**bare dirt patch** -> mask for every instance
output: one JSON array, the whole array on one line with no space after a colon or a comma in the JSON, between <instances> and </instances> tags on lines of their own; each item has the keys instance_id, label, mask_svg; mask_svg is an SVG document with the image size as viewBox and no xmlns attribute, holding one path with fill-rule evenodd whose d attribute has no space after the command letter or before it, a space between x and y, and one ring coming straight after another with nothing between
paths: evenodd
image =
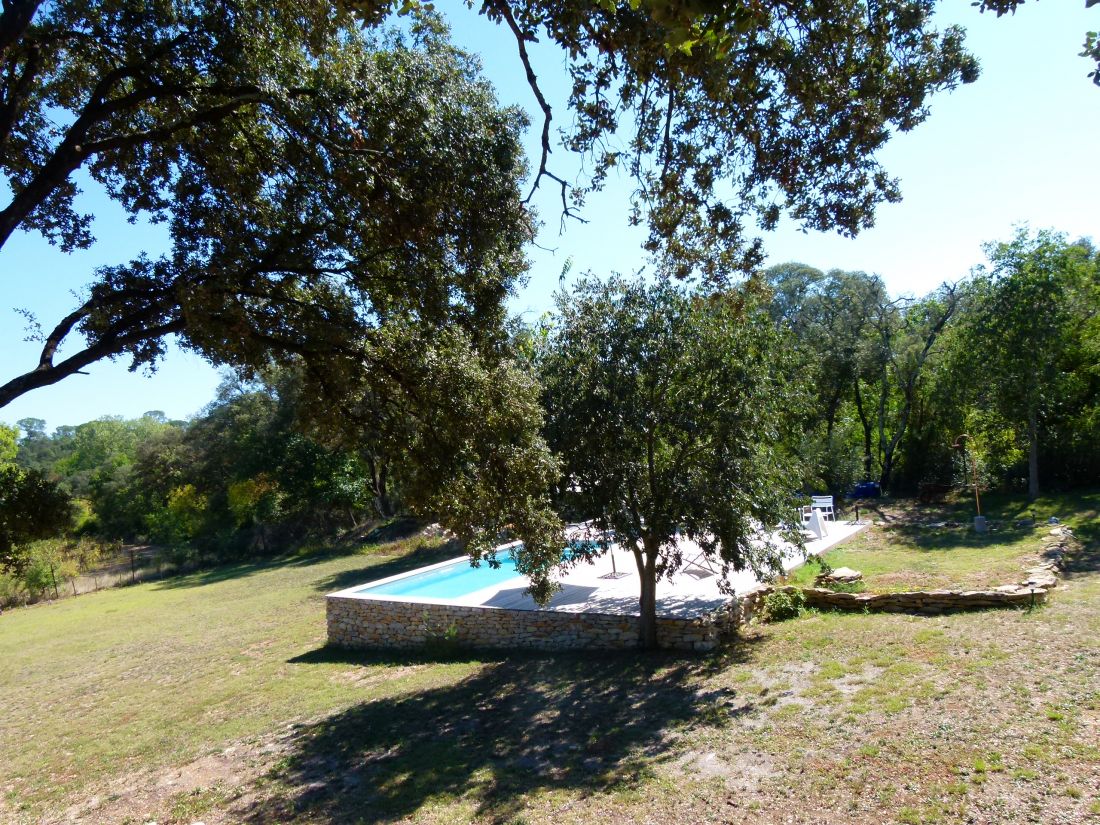
<instances>
[{"instance_id":1,"label":"bare dirt patch","mask_svg":"<svg viewBox=\"0 0 1100 825\"><path fill-rule=\"evenodd\" d=\"M758 791L762 782L778 775L779 771L774 768L768 755L757 750L746 750L739 753L726 752L721 756L714 752L703 752L690 750L675 760L675 772L699 780L719 780L729 792L754 793Z\"/></svg>"},{"instance_id":2,"label":"bare dirt patch","mask_svg":"<svg viewBox=\"0 0 1100 825\"><path fill-rule=\"evenodd\" d=\"M332 674L331 678L337 682L365 689L376 687L383 684L404 678L425 670L430 666L424 664L392 667L378 670L363 668L356 668Z\"/></svg>"},{"instance_id":3,"label":"bare dirt patch","mask_svg":"<svg viewBox=\"0 0 1100 825\"><path fill-rule=\"evenodd\" d=\"M208 825L239 821L234 810L254 796L257 783L290 746L294 729L289 729L267 741L239 743L168 770L142 770L112 780L94 794L67 808L55 817L46 816L44 823L158 822L162 824L201 821Z\"/></svg>"}]
</instances>

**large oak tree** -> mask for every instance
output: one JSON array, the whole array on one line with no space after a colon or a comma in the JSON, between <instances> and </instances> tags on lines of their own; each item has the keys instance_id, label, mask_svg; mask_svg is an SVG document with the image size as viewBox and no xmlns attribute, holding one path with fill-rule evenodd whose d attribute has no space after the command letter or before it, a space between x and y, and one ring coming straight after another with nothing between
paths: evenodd
<instances>
[{"instance_id":1,"label":"large oak tree","mask_svg":"<svg viewBox=\"0 0 1100 825\"><path fill-rule=\"evenodd\" d=\"M541 473L552 465L534 420L521 431L489 429L491 396L482 393L461 408L433 406L454 372L437 369L441 352L472 375L492 374L537 406L537 393L508 366L503 302L527 269L523 250L533 229L518 186L526 168L518 138L526 120L520 111L500 106L471 58L451 46L439 21L425 17L401 33L359 27L350 15L321 0L262 2L255 0L63 0L47 3L12 0L0 15L0 168L10 194L0 213L0 246L16 231L39 233L66 251L94 245L92 217L79 211L78 186L86 181L102 188L134 218L166 224L172 248L90 272L88 287L71 313L44 326L39 362L0 386L0 406L30 390L56 382L105 357L127 357L133 368L156 363L170 334L211 361L250 376L283 363L304 371L308 389L324 406L366 380L384 384L383 404L412 422L406 441L454 440L477 423L476 463L434 468L418 504L470 540L475 553L491 545L498 527L508 523L548 560L558 549ZM499 465L501 450L532 480L485 496L479 465ZM436 494L443 487L461 492L444 499Z\"/></svg>"}]
</instances>

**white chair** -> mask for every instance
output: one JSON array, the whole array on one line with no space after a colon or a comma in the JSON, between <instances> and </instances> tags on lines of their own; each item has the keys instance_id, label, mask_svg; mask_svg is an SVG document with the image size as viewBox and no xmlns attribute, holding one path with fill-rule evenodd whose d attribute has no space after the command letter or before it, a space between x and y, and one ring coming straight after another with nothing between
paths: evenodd
<instances>
[{"instance_id":1,"label":"white chair","mask_svg":"<svg viewBox=\"0 0 1100 825\"><path fill-rule=\"evenodd\" d=\"M835 521L834 500L833 496L811 496L811 510L820 510L824 518Z\"/></svg>"}]
</instances>

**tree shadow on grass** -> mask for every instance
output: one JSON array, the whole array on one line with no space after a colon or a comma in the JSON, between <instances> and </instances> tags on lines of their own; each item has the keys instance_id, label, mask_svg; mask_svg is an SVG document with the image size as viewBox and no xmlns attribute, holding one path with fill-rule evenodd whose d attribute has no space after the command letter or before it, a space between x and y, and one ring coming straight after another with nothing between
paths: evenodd
<instances>
[{"instance_id":1,"label":"tree shadow on grass","mask_svg":"<svg viewBox=\"0 0 1100 825\"><path fill-rule=\"evenodd\" d=\"M1004 527L984 534L975 532L969 524L956 527L934 527L923 525L911 524L909 525L894 525L888 528L888 532L908 545L907 549L929 552L945 551L964 548L973 549L999 546L1033 534L1037 540L1042 534L1037 527Z\"/></svg>"},{"instance_id":2,"label":"tree shadow on grass","mask_svg":"<svg viewBox=\"0 0 1100 825\"><path fill-rule=\"evenodd\" d=\"M670 732L729 724L733 705L743 712L746 699L727 689L706 689L704 679L709 669L746 660L749 642L741 642L713 660L664 654L515 654L494 660L458 684L363 703L303 729L288 754L270 775L263 799L241 815L250 823L287 821L379 823L412 816L425 806L454 803L474 808L476 818L497 822L513 821L533 792L562 790L574 795L630 789L675 754L669 743ZM419 660L417 656L365 655L326 649L292 660L296 663L408 664Z\"/></svg>"},{"instance_id":3,"label":"tree shadow on grass","mask_svg":"<svg viewBox=\"0 0 1100 825\"><path fill-rule=\"evenodd\" d=\"M393 542L411 538L421 532L425 525L423 521L415 518L404 516L399 516L384 521L371 523L345 532L339 541L343 543L366 544L380 544Z\"/></svg>"},{"instance_id":4,"label":"tree shadow on grass","mask_svg":"<svg viewBox=\"0 0 1100 825\"><path fill-rule=\"evenodd\" d=\"M1066 556L1063 568L1063 574L1068 577L1091 574L1100 572L1100 525L1093 519L1090 523L1083 524L1074 530L1074 536L1080 543L1080 547Z\"/></svg>"}]
</instances>

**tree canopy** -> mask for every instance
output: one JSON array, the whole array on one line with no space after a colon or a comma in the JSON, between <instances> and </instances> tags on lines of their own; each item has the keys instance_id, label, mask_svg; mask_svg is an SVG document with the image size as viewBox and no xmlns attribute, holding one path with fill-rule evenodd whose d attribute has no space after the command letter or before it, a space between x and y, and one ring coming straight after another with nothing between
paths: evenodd
<instances>
[{"instance_id":1,"label":"tree canopy","mask_svg":"<svg viewBox=\"0 0 1100 825\"><path fill-rule=\"evenodd\" d=\"M93 245L92 218L76 209L78 170L107 191L132 217L166 224L172 248L161 256L144 255L96 270L78 307L43 332L40 363L0 387L0 406L28 391L55 382L104 357L127 356L133 369L156 363L170 334L211 361L252 377L280 367L304 370L311 393L338 400L369 379L383 383L372 396L417 431L429 416L433 432L467 432L474 414L485 435L484 421L503 421L467 405L440 417L420 381L435 368L423 360L440 351L468 360L470 371L518 381L505 367L504 300L524 275L532 224L518 187L526 166L518 138L526 120L520 111L500 106L471 58L451 45L439 20L424 17L405 31L360 28L351 16L326 2L269 3L252 0L157 0L4 4L0 42L0 166L12 195L0 212L0 245L16 230L35 231L67 250ZM531 524L539 492L513 484L489 503L465 501L493 523ZM547 459L534 422L528 441L534 465ZM75 336L86 346L61 359L58 349ZM546 533L526 537L537 555ZM469 484L467 494L483 493L489 485ZM511 388L517 397L530 392L521 381ZM428 494L410 503L431 506Z\"/></svg>"},{"instance_id":2,"label":"tree canopy","mask_svg":"<svg viewBox=\"0 0 1100 825\"><path fill-rule=\"evenodd\" d=\"M893 132L911 130L927 116L928 95L977 78L977 62L964 50L962 29L936 30L931 21L935 0L830 0L826 3L746 2L678 3L665 0L584 0L562 4L531 0L486 0L470 5L514 34L518 56L542 112L541 153L533 187L548 178L562 189L563 208L569 215L616 169L626 169L635 185L632 220L648 226L647 246L663 272L721 282L733 271L751 271L763 260L757 229L770 229L784 211L806 227L852 235L873 224L876 205L901 197L897 185L875 156ZM563 50L572 87L569 103L574 121L562 130L564 146L592 158L592 176L573 189L550 165L552 111L533 70L526 46L542 38ZM350 3L372 20L391 4L385 0L356 0Z\"/></svg>"},{"instance_id":3,"label":"tree canopy","mask_svg":"<svg viewBox=\"0 0 1100 825\"><path fill-rule=\"evenodd\" d=\"M447 43L437 18L421 9L407 39L382 28L395 4L388 0L280 2L13 0L0 11L0 169L12 195L0 210L0 248L16 230L37 232L67 250L93 245L92 218L76 207L80 173L105 190L133 217L167 224L172 251L107 266L95 273L79 307L42 327L40 362L0 386L0 404L65 377L102 358L128 356L134 368L156 362L170 333L215 362L251 370L273 354L359 356L353 331L404 312L436 327L459 321L480 335L499 322L501 297L514 285L532 227L516 188L524 166L516 138L524 118L497 106L470 59ZM936 31L930 21L934 0L841 0L796 7L783 3L688 4L603 0L566 4L488 0L477 9L511 31L542 111L542 152L531 186L556 177L568 213L615 167L626 167L637 184L634 219L651 227L647 246L666 271L720 281L732 269L752 270L762 255L748 222L770 228L784 209L808 227L854 233L872 223L875 205L900 195L875 155L893 131L910 129L926 117L928 94L976 77L976 61L962 49L962 30ZM525 45L541 34L566 51L576 125L565 134L565 146L594 158L590 181L572 189L549 168L551 112L532 69ZM79 335L88 345L61 360L59 348Z\"/></svg>"},{"instance_id":4,"label":"tree canopy","mask_svg":"<svg viewBox=\"0 0 1100 825\"><path fill-rule=\"evenodd\" d=\"M558 295L558 315L543 342L539 362L547 413L546 438L563 463L558 499L575 515L589 520L634 553L640 577L641 638L646 647L656 644L655 590L658 579L674 574L684 561L678 534L692 539L724 570L776 571L780 563L779 548L763 525L780 528L782 536L798 544L802 540L794 525L801 468L791 445L804 398L780 328L769 322L767 291L756 278L720 294L704 295L663 280L654 284L614 277L605 282L587 280L571 295Z\"/></svg>"},{"instance_id":5,"label":"tree canopy","mask_svg":"<svg viewBox=\"0 0 1100 825\"><path fill-rule=\"evenodd\" d=\"M1050 230L1033 233L1021 226L1011 241L987 244L990 266L980 269L968 292L969 305L954 358L960 369L970 369L974 378L967 395L998 414L1021 435L1028 453L1027 488L1032 499L1040 494L1040 442L1044 437L1081 427L1053 427L1057 419L1077 416L1088 405L1079 403L1096 391L1095 311L1100 295L1100 256L1088 241L1070 242L1065 236Z\"/></svg>"},{"instance_id":6,"label":"tree canopy","mask_svg":"<svg viewBox=\"0 0 1100 825\"><path fill-rule=\"evenodd\" d=\"M5 4L0 167L12 192L0 215L0 245L17 229L38 232L67 250L92 245L92 219L74 206L80 169L132 215L168 225L172 251L102 268L92 275L84 300L70 315L43 329L40 364L0 386L0 406L32 388L52 383L103 357L127 356L133 368L156 361L170 332L214 362L252 371L275 356L361 357L360 338L390 318L404 315L435 327L457 322L482 332L500 323L502 300L525 270L522 248L531 235L517 186L524 164L517 137L525 121L519 112L499 107L469 58L448 45L442 33L425 24L408 37L362 33L327 3L83 2ZM57 362L58 348L76 333L87 347Z\"/></svg>"},{"instance_id":7,"label":"tree canopy","mask_svg":"<svg viewBox=\"0 0 1100 825\"><path fill-rule=\"evenodd\" d=\"M54 482L38 471L24 469L0 456L0 573L21 571L29 561L24 551L28 542L56 535L67 529L72 524L72 503L70 497Z\"/></svg>"}]
</instances>

